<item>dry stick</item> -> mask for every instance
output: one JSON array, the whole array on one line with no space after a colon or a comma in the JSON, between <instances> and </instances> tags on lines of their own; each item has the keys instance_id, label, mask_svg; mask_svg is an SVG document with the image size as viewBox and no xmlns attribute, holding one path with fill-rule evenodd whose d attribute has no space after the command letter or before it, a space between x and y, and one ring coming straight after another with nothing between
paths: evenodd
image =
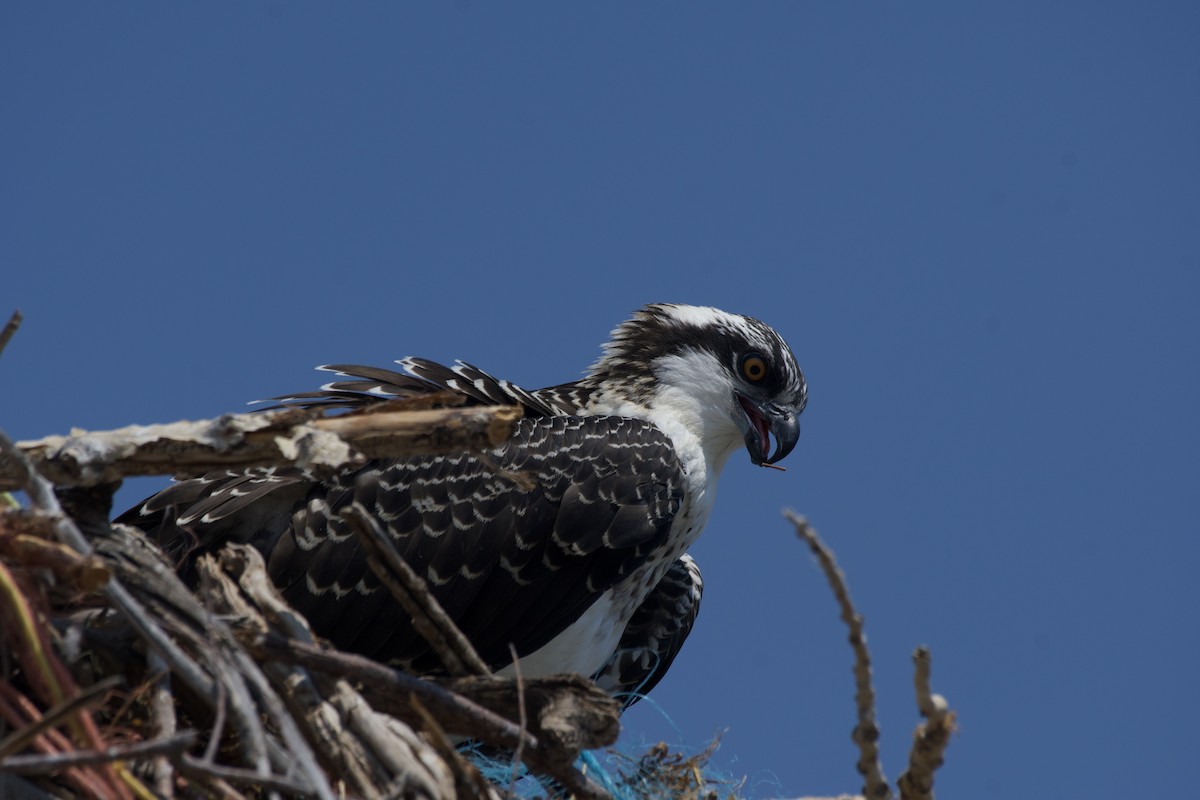
<instances>
[{"instance_id":1,"label":"dry stick","mask_svg":"<svg viewBox=\"0 0 1200 800\"><path fill-rule=\"evenodd\" d=\"M44 516L31 516L20 520L29 530L38 531L38 535L20 533L0 539L0 557L10 562L32 567L41 567L53 573L57 579L88 593L100 590L109 579L111 571L101 558L94 556L83 556L70 547L45 537L53 536L53 529Z\"/></svg>"},{"instance_id":2,"label":"dry stick","mask_svg":"<svg viewBox=\"0 0 1200 800\"><path fill-rule=\"evenodd\" d=\"M38 718L39 712L30 700L5 681L0 681L0 720L4 720L14 726L25 726ZM110 787L93 771L80 768L65 769L66 776L85 796L99 798L115 797ZM42 732L33 742L33 747L46 753L69 752L74 748L70 738L54 727Z\"/></svg>"},{"instance_id":3,"label":"dry stick","mask_svg":"<svg viewBox=\"0 0 1200 800\"><path fill-rule=\"evenodd\" d=\"M341 736L350 738L362 748L362 764L350 763L354 753L336 753L343 760L337 778L362 797L440 796L454 792L454 770L462 761L451 747L449 756L444 756L433 746L433 752L438 758L430 758L431 743L401 719L377 711L344 679L317 673L311 679L325 697L321 704L335 710L342 723ZM353 778L356 769L369 774L370 790L356 789L348 778ZM299 666L288 666L292 670L309 673ZM344 744L330 745L343 751L348 749Z\"/></svg>"},{"instance_id":4,"label":"dry stick","mask_svg":"<svg viewBox=\"0 0 1200 800\"><path fill-rule=\"evenodd\" d=\"M334 793L311 748L301 732L297 721L289 714L285 705L271 685L269 679L227 628L214 626L211 636L215 641L221 660L231 665L233 675L239 679L230 686L236 691L245 691L254 695L267 720L271 722L286 746L286 752L269 752L271 762L283 769L297 766L313 793L326 800L333 800ZM217 562L206 555L201 566L219 574ZM244 679L244 689L237 688ZM202 586L204 574L206 570L202 568ZM235 696L235 708L239 701Z\"/></svg>"},{"instance_id":5,"label":"dry stick","mask_svg":"<svg viewBox=\"0 0 1200 800\"><path fill-rule=\"evenodd\" d=\"M111 603L151 646L158 651L165 662L201 697L212 697L214 682L199 665L183 652L182 648L157 625L143 607L114 576L104 585L104 591ZM32 464L4 432L0 430L0 451L20 470L22 487L35 506L48 515L57 538L84 556L93 555L92 546L71 519L65 515L55 494L53 484L35 471ZM248 693L243 704L235 705L235 717L243 724L239 727L245 735L261 731L261 724L253 713ZM260 769L267 769L265 753L254 758ZM187 631L186 626L179 626L179 633Z\"/></svg>"},{"instance_id":6,"label":"dry stick","mask_svg":"<svg viewBox=\"0 0 1200 800\"><path fill-rule=\"evenodd\" d=\"M105 584L104 591L110 601L148 643L160 652L166 662L199 696L211 696L213 683L209 677L161 628L151 621L145 610L114 577ZM29 497L34 506L48 515L56 537L82 555L89 556L94 552L91 545L71 520L65 516L54 492L53 484L36 472L31 463L4 432L0 430L0 452L9 457L21 470L21 487Z\"/></svg>"},{"instance_id":7,"label":"dry stick","mask_svg":"<svg viewBox=\"0 0 1200 800\"><path fill-rule=\"evenodd\" d=\"M177 728L177 719L174 699L171 689L170 672L165 662L156 650L150 650L147 654L147 668L153 677L150 686L150 698L149 705L154 735L158 739L175 735ZM170 759L163 757L154 758L152 775L155 792L161 797L168 799L174 797L174 772Z\"/></svg>"},{"instance_id":8,"label":"dry stick","mask_svg":"<svg viewBox=\"0 0 1200 800\"><path fill-rule=\"evenodd\" d=\"M955 729L955 716L942 696L931 692L930 682L931 652L923 646L914 651L913 657L915 665L914 683L919 711L928 721L918 726L910 754L908 770L898 780L901 800L933 800L934 773L942 765L950 737Z\"/></svg>"},{"instance_id":9,"label":"dry stick","mask_svg":"<svg viewBox=\"0 0 1200 800\"><path fill-rule=\"evenodd\" d=\"M21 442L19 448L40 473L59 486L90 486L138 475L200 474L217 470L277 466L301 466L320 474L331 474L368 459L423 454L485 450L507 439L522 412L518 406L478 406L466 408L397 410L319 418L318 412L294 407L225 416L214 419L126 427L116 430L79 433ZM21 488L22 470L16 461L0 453L0 490Z\"/></svg>"},{"instance_id":10,"label":"dry stick","mask_svg":"<svg viewBox=\"0 0 1200 800\"><path fill-rule=\"evenodd\" d=\"M265 656L283 659L320 671L353 679L371 687L380 697L401 698L413 693L444 728L496 746L513 749L524 739L524 761L532 770L549 775L580 800L601 800L610 797L570 764L546 756L537 738L528 733L523 734L513 723L473 702L431 682L413 677L362 656L336 651L331 651L285 639L270 632L260 640L259 647ZM383 709L396 715L399 709Z\"/></svg>"},{"instance_id":11,"label":"dry stick","mask_svg":"<svg viewBox=\"0 0 1200 800\"><path fill-rule=\"evenodd\" d=\"M397 699L414 695L431 714L451 733L467 735L501 747L514 748L522 737L519 729L508 720L430 681L417 678L360 655L322 648L285 638L275 633L267 633L257 644L263 655L359 682L377 692ZM527 747L537 748L537 739L526 733Z\"/></svg>"},{"instance_id":12,"label":"dry stick","mask_svg":"<svg viewBox=\"0 0 1200 800\"><path fill-rule=\"evenodd\" d=\"M347 519L372 557L369 563L379 579L389 590L410 616L415 630L426 640L442 661L449 674L456 676L472 674L483 676L490 675L491 671L483 661L473 646L429 591L425 581L417 575L397 551L387 534L361 503L356 502L341 513Z\"/></svg>"},{"instance_id":13,"label":"dry stick","mask_svg":"<svg viewBox=\"0 0 1200 800\"><path fill-rule=\"evenodd\" d=\"M460 757L439 723L412 693L408 698L408 703L421 721L420 728L436 753L441 757L452 773L457 793L461 795L471 792L472 796L483 798L494 797L494 791L475 767Z\"/></svg>"},{"instance_id":14,"label":"dry stick","mask_svg":"<svg viewBox=\"0 0 1200 800\"><path fill-rule=\"evenodd\" d=\"M307 741L304 737L295 719L289 714L285 705L272 688L269 681L245 650L238 648L233 653L234 658L243 674L248 678L251 690L257 695L259 704L273 722L285 744L292 763L298 766L309 787L309 792L325 800L333 800L336 796Z\"/></svg>"},{"instance_id":15,"label":"dry stick","mask_svg":"<svg viewBox=\"0 0 1200 800\"><path fill-rule=\"evenodd\" d=\"M117 745L100 750L83 750L47 755L25 756L12 756L0 761L0 771L31 775L52 775L68 768L145 757L164 755L176 755L184 751L195 742L197 735L195 731L184 731L168 738L152 740L125 745Z\"/></svg>"},{"instance_id":16,"label":"dry stick","mask_svg":"<svg viewBox=\"0 0 1200 800\"><path fill-rule=\"evenodd\" d=\"M510 643L509 646L517 689L519 717L519 730L523 735L527 730L527 713L525 701L524 685L521 672L518 653L514 644ZM512 756L510 781L507 790L507 797L514 797L515 785L519 777L519 767L522 762L524 743L524 735L519 740Z\"/></svg>"},{"instance_id":17,"label":"dry stick","mask_svg":"<svg viewBox=\"0 0 1200 800\"><path fill-rule=\"evenodd\" d=\"M229 712L236 735L234 739L245 763L267 775L273 764L283 771L291 765L292 760L286 748L265 728L248 682L251 676L243 669L239 654L244 655L227 623L203 607L195 595L184 589L177 576L156 559L147 557L148 552L133 549L139 541L145 544L136 529L122 528L129 538L118 545L115 539L106 542L106 550L118 546L122 548L116 557L142 568L149 579L138 585L149 605L177 639L188 645L214 677L213 691L202 698L215 708L216 722L213 727L212 738L219 738L225 710ZM215 747L210 739L209 748Z\"/></svg>"},{"instance_id":18,"label":"dry stick","mask_svg":"<svg viewBox=\"0 0 1200 800\"><path fill-rule=\"evenodd\" d=\"M15 310L12 314L2 330L0 330L0 352L1 354L14 334L15 334L23 320L23 315L19 310Z\"/></svg>"},{"instance_id":19,"label":"dry stick","mask_svg":"<svg viewBox=\"0 0 1200 800\"><path fill-rule=\"evenodd\" d=\"M263 776L270 773L271 760L266 731L243 675L237 669L225 648L220 647L220 639L214 644L209 633L200 634L182 622L174 626L175 636L188 641L197 652L202 654L218 685L224 685L230 696L233 713L233 723L238 735L237 740L244 761ZM221 629L215 623L213 633Z\"/></svg>"},{"instance_id":20,"label":"dry stick","mask_svg":"<svg viewBox=\"0 0 1200 800\"><path fill-rule=\"evenodd\" d=\"M22 749L42 732L57 725L64 719L79 709L90 706L100 701L109 690L123 683L121 676L110 676L83 690L75 697L61 703L45 713L36 721L11 734L0 742L0 761L6 756Z\"/></svg>"},{"instance_id":21,"label":"dry stick","mask_svg":"<svg viewBox=\"0 0 1200 800\"><path fill-rule=\"evenodd\" d=\"M233 720L245 759L261 775L270 776L272 764L281 771L289 771L292 766L298 767L308 786L308 792L328 800L332 800L334 794L297 726L257 665L239 644L227 627L212 619L204 636L183 625L177 626L176 635L191 641L196 649L204 652L214 673L221 676L230 693ZM259 711L266 719L273 722L286 747L273 736L268 735ZM209 650L202 650L205 643L210 645Z\"/></svg>"},{"instance_id":22,"label":"dry stick","mask_svg":"<svg viewBox=\"0 0 1200 800\"><path fill-rule=\"evenodd\" d=\"M36 600L29 597L17 577L4 562L0 560L0 610L12 625L11 642L17 649L18 660L36 695L42 702L60 705L79 690L72 676L55 651L46 628L47 622L41 613ZM76 708L65 720L77 741L94 748L102 747L102 738L98 727L85 706ZM130 798L129 788L109 766L93 770L97 780L105 783L115 797ZM31 704L30 719L36 719L42 715ZM18 700L29 702L22 694Z\"/></svg>"},{"instance_id":23,"label":"dry stick","mask_svg":"<svg viewBox=\"0 0 1200 800\"><path fill-rule=\"evenodd\" d=\"M219 553L201 556L196 565L200 576L200 594L206 606L220 615L240 621L243 633L268 630L263 601L272 602L273 596L259 597L265 587L250 584L249 567L256 567L255 578L262 582L267 581L261 555L249 546L229 543ZM354 759L338 760L345 750L331 738L326 738L327 731L321 724L313 725L313 710L324 703L307 672L301 668L272 661L262 665L265 673L272 685L284 693L290 718L303 725L307 741L318 752L324 754L329 763L338 765L328 773L335 779L348 780L351 793L370 799L376 796L369 778L349 764ZM285 627L287 635L308 638L308 631L298 623ZM245 636L239 636L239 641L245 641Z\"/></svg>"},{"instance_id":24,"label":"dry stick","mask_svg":"<svg viewBox=\"0 0 1200 800\"><path fill-rule=\"evenodd\" d=\"M197 772L192 772L187 775L189 780L204 787L215 796L225 800L247 800L245 795L237 791L226 781L214 775ZM193 797L199 793L190 792Z\"/></svg>"},{"instance_id":25,"label":"dry stick","mask_svg":"<svg viewBox=\"0 0 1200 800\"><path fill-rule=\"evenodd\" d=\"M185 594L190 605L176 606L173 598L159 595L160 586L151 586L152 581L163 580L177 581L175 574L137 547L141 532L127 526L113 526L112 531L121 535L108 539L107 549L119 548L119 552L109 554L113 567L141 581L140 590L151 606L157 606L162 623L173 628L177 637L190 641L198 654L203 656L213 677L155 622L152 614L115 578L108 584L117 591L108 597L127 620L181 681L213 708L215 716L204 757L209 761L215 757L223 733L230 690L225 681L215 678L222 673L206 640L196 636L187 621L178 614L205 615L202 624L205 629L219 627L222 623L210 618L191 593ZM247 753L247 743L258 737L261 728L255 710L244 704L234 703L233 713L235 725L241 733L239 740L243 754ZM245 759L252 764L255 757L247 754Z\"/></svg>"},{"instance_id":26,"label":"dry stick","mask_svg":"<svg viewBox=\"0 0 1200 800\"><path fill-rule=\"evenodd\" d=\"M306 797L313 794L312 789L285 776L273 775L263 775L250 769L232 767L201 761L185 753L177 763L180 772L190 778L202 780L216 780L245 785L258 789L281 792L290 797Z\"/></svg>"},{"instance_id":27,"label":"dry stick","mask_svg":"<svg viewBox=\"0 0 1200 800\"><path fill-rule=\"evenodd\" d=\"M864 796L873 800L890 800L893 796L881 766L878 746L879 730L875 717L875 695L871 680L871 663L866 641L863 617L856 611L850 598L844 573L837 565L833 553L821 540L805 519L788 509L783 515L794 525L799 537L806 542L817 559L833 591L841 612L841 618L850 629L849 639L855 655L855 675L858 722L852 734L853 741L858 745L860 753L857 768L864 781Z\"/></svg>"},{"instance_id":28,"label":"dry stick","mask_svg":"<svg viewBox=\"0 0 1200 800\"><path fill-rule=\"evenodd\" d=\"M434 785L439 780L422 755L427 746L402 721L376 713L346 679L315 673L293 664L274 661L267 668L273 682L286 687L286 697L297 720L303 722L315 741L326 743L315 747L336 763L333 774L349 784L350 792L369 798L380 794L375 782L378 767L399 778L398 790L421 783L411 791L416 794L440 794ZM214 587L222 587L222 609L231 604L227 612L254 620L256 630L279 629L286 637L310 644L314 641L305 619L285 603L267 575L265 565L258 551L247 545L227 544L216 559L222 570L213 572ZM460 759L449 744L442 760L456 767ZM336 731L332 730L327 716L318 709L331 709L337 716ZM358 755L356 746L346 746L348 740L364 750Z\"/></svg>"},{"instance_id":29,"label":"dry stick","mask_svg":"<svg viewBox=\"0 0 1200 800\"><path fill-rule=\"evenodd\" d=\"M114 576L103 588L109 601L160 654L165 662L201 697L213 697L215 681L194 661L154 622L142 606ZM22 487L35 506L49 515L57 538L83 555L92 555L93 548L71 519L64 514L55 494L53 484L35 471L32 464L4 433L0 430L0 452L16 465L20 473ZM218 653L218 662L211 664L215 673L223 671L234 682L229 688L238 693L233 708L244 748L258 775L267 778L270 770L270 754L279 762L285 754L277 747L269 748L249 693L242 682L242 678L230 663L227 655ZM190 639L199 646L205 643L185 625L176 625L176 633Z\"/></svg>"},{"instance_id":30,"label":"dry stick","mask_svg":"<svg viewBox=\"0 0 1200 800\"><path fill-rule=\"evenodd\" d=\"M214 700L214 711L215 715L209 739L203 755L203 761L210 762L215 759L224 728L226 715L226 708L228 701L228 691L223 683L217 682L216 686L217 694Z\"/></svg>"}]
</instances>

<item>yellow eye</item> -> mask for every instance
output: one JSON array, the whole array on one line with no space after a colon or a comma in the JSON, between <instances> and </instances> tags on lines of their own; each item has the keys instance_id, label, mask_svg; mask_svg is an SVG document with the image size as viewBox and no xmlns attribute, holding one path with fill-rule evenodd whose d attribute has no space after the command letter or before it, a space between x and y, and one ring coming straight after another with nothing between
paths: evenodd
<instances>
[{"instance_id":1,"label":"yellow eye","mask_svg":"<svg viewBox=\"0 0 1200 800\"><path fill-rule=\"evenodd\" d=\"M767 366L765 361L758 353L751 353L744 356L741 361L740 366L743 375L745 379L753 383L757 383L763 380L767 374Z\"/></svg>"}]
</instances>

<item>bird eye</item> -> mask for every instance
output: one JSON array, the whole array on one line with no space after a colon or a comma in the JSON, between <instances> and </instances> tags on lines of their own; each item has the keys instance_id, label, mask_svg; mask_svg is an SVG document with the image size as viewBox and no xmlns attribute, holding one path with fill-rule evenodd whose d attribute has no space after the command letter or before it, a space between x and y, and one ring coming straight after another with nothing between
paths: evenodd
<instances>
[{"instance_id":1,"label":"bird eye","mask_svg":"<svg viewBox=\"0 0 1200 800\"><path fill-rule=\"evenodd\" d=\"M763 380L767 374L767 366L765 361L762 356L756 353L750 353L742 357L740 364L740 369L745 379L753 383L757 383Z\"/></svg>"}]
</instances>

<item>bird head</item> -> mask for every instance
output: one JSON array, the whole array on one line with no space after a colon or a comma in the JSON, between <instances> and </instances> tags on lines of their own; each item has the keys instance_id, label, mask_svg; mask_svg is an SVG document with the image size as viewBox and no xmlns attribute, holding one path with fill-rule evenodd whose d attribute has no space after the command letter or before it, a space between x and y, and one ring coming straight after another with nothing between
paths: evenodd
<instances>
[{"instance_id":1,"label":"bird head","mask_svg":"<svg viewBox=\"0 0 1200 800\"><path fill-rule=\"evenodd\" d=\"M648 408L647 417L674 436L673 425L700 439L701 446L719 463L740 445L744 445L753 464L774 465L793 449L799 437L799 416L808 400L804 377L789 346L774 329L755 319L713 308L671 304L652 304L639 309L632 318L615 328L601 358L592 366L587 379L614 408L614 413L628 413L631 406ZM630 407L618 408L622 400Z\"/></svg>"}]
</instances>

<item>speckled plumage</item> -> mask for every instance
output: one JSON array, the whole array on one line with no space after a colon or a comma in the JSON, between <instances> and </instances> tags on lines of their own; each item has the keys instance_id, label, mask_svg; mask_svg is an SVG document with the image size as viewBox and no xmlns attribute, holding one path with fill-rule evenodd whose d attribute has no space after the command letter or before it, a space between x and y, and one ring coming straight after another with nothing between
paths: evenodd
<instances>
[{"instance_id":1,"label":"speckled plumage","mask_svg":"<svg viewBox=\"0 0 1200 800\"><path fill-rule=\"evenodd\" d=\"M510 661L508 644L515 644L527 675L573 670L594 676L613 693L647 690L661 679L696 619L702 585L698 568L685 551L705 525L721 465L744 439L755 463L775 461L791 449L806 396L804 380L786 343L759 321L706 308L654 304L614 330L602 356L583 379L530 392L461 361L450 367L413 357L399 360L402 371L347 365L324 367L340 377L319 390L277 398L283 403L337 409L444 391L459 393L470 404L520 404L526 412L511 439L486 455L459 454L376 461L323 482L297 468L218 473L179 482L120 517L150 532L186 567L191 556L227 541L251 542L265 553L271 577L320 634L341 647L420 672L438 672L439 663L370 570L341 510L357 500L373 513L492 669L503 670ZM768 372L753 383L738 372L748 353L765 361ZM783 435L774 458L766 458L768 434ZM512 471L532 478L532 490L511 479Z\"/></svg>"}]
</instances>

